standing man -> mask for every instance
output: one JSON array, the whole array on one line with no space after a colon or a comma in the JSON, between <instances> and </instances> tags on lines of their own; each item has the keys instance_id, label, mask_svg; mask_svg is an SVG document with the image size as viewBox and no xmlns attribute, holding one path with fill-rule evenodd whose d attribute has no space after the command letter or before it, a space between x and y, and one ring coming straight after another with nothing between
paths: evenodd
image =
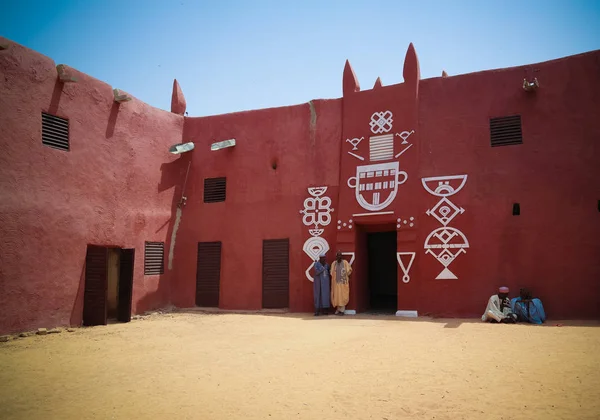
<instances>
[{"instance_id":1,"label":"standing man","mask_svg":"<svg viewBox=\"0 0 600 420\"><path fill-rule=\"evenodd\" d=\"M349 300L349 277L352 272L352 269L350 265L347 261L342 259L342 252L337 250L336 259L332 264L331 269L332 282L331 280L331 300L333 305L336 309L335 315L344 315L345 307Z\"/></svg>"},{"instance_id":2,"label":"standing man","mask_svg":"<svg viewBox=\"0 0 600 420\"><path fill-rule=\"evenodd\" d=\"M326 253L321 253L318 260L314 262L314 272L315 272L313 284L314 302L315 311L314 316L320 315L322 309L328 309L330 305L329 301L330 289L330 284L329 273L330 267L326 260Z\"/></svg>"}]
</instances>

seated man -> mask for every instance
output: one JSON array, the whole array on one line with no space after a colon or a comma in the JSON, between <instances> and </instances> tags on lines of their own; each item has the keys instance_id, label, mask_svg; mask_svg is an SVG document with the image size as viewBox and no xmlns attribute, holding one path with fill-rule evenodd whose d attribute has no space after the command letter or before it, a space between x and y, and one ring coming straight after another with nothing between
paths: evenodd
<instances>
[{"instance_id":1,"label":"seated man","mask_svg":"<svg viewBox=\"0 0 600 420\"><path fill-rule=\"evenodd\" d=\"M517 315L518 321L527 322L537 324L542 324L546 318L544 309L541 300L537 298L533 298L531 293L527 288L522 288L520 291L520 296L511 300L511 310Z\"/></svg>"},{"instance_id":2,"label":"seated man","mask_svg":"<svg viewBox=\"0 0 600 420\"><path fill-rule=\"evenodd\" d=\"M508 298L509 288L507 287L500 287L498 295L493 295L489 298L487 307L482 317L482 321L509 323L516 323L517 316L511 311L510 302Z\"/></svg>"}]
</instances>

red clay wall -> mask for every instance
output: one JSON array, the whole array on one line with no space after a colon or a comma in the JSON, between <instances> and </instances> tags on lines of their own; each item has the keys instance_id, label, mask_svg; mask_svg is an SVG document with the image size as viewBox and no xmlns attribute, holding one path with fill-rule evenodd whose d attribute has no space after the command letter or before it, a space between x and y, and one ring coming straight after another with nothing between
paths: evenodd
<instances>
[{"instance_id":1,"label":"red clay wall","mask_svg":"<svg viewBox=\"0 0 600 420\"><path fill-rule=\"evenodd\" d=\"M78 72L78 83L59 84L52 60L10 42L10 49L0 52L0 140L0 333L81 322L84 261L87 243L136 248L133 313L172 303L184 307L194 306L197 248L199 241L222 241L221 309L258 309L262 307L262 240L284 238L290 239L290 311L312 310L312 284L304 274L312 262L302 247L327 245L332 259L336 249L355 254L350 308L367 308L365 232L384 227L398 230L398 251L416 254L406 283L403 271L398 268L398 308L431 315L480 316L487 298L501 285L530 288L543 299L549 316L556 318L600 318L600 214L597 207L600 196L600 132L596 120L600 112L600 51L535 65L420 81L416 53L409 48L403 72L406 83L358 91L352 71L345 71L343 99L317 100L301 105L200 118L188 118L161 111L135 100L117 106L110 86ZM446 198L463 211L447 224L468 239L469 247L447 266L458 279L436 279L444 267L423 247L430 233L443 225L428 213L443 198L425 190L422 178L467 175L448 182L457 191ZM395 162L408 176L391 204L375 217L357 201L356 191L347 185L359 166ZM368 137L376 135L369 124L375 113L393 113L394 158L371 160ZM489 117L522 114L523 145L490 148ZM62 153L41 144L41 111L70 119L71 151ZM146 241L165 241L165 275L143 276L143 249ZM227 176L226 202L203 204L203 179ZM175 223L175 211L189 162L190 172L185 194L188 198L175 236L174 253L168 252ZM170 144L193 141L196 150L176 158L168 153ZM311 196L331 217L312 224ZM528 94L520 87L524 77L540 79L540 90ZM236 147L210 152L211 143L235 137ZM521 204L521 216L512 216L512 203ZM397 134L414 130L405 144ZM356 150L346 139L363 138ZM425 183L435 192L438 179Z\"/></svg>"},{"instance_id":2,"label":"red clay wall","mask_svg":"<svg viewBox=\"0 0 600 420\"><path fill-rule=\"evenodd\" d=\"M518 287L528 286L542 298L547 314L554 318L600 318L600 215L598 204L600 197L600 127L597 120L600 113L600 51L539 64L422 81L420 85L419 130L423 144L421 150L421 177L468 173L468 179L463 191L449 198L467 211L454 219L452 225L465 232L471 247L450 265L458 280L434 281L428 264L441 267L430 255L424 256L418 270L423 279L420 301L420 311L444 315L481 315L486 298L499 286L506 285L518 294ZM522 117L523 145L490 148L488 118L518 114ZM538 77L540 87L536 93L527 93L521 87L524 77ZM421 227L426 233L440 224L425 217ZM521 216L512 216L512 203L520 203ZM429 195L425 203L433 206L437 200Z\"/></svg>"},{"instance_id":3,"label":"red clay wall","mask_svg":"<svg viewBox=\"0 0 600 420\"><path fill-rule=\"evenodd\" d=\"M184 180L178 169L167 164L175 158L167 152L170 145L182 141L183 117L153 108L135 99L120 105L114 102L111 86L76 71L78 83L58 83L56 65L51 59L2 38L1 43L9 43L9 49L0 52L0 192L0 333L60 325L81 324L83 295L83 272L87 244L134 247L136 251L132 309L134 313L166 305L169 301L169 273L162 276L143 276L144 241L164 241L170 236L174 186ZM67 152L43 146L41 138L41 112L47 112L69 119L71 151Z\"/></svg>"},{"instance_id":4,"label":"red clay wall","mask_svg":"<svg viewBox=\"0 0 600 420\"><path fill-rule=\"evenodd\" d=\"M195 284L197 253L197 243L202 241L222 241L222 259L220 297L220 307L227 309L260 309L262 305L262 240L268 239L290 238L290 311L309 311L312 307L312 283L305 277L305 271L312 262L302 250L304 243L309 237L308 227L302 223L303 201L309 196L308 187L327 186L326 195L332 198L331 208L336 209L341 128L341 100L315 100L308 104L201 118L186 118L184 132L184 141L194 141L196 147L191 157L192 164L186 192L188 200L183 212L175 250L175 277L172 289L173 303L177 306L193 306L195 301ZM227 200L219 203L203 203L203 179L227 176ZM236 147L210 152L210 145L214 142L236 138ZM334 215L321 236L333 247L335 235Z\"/></svg>"}]
</instances>

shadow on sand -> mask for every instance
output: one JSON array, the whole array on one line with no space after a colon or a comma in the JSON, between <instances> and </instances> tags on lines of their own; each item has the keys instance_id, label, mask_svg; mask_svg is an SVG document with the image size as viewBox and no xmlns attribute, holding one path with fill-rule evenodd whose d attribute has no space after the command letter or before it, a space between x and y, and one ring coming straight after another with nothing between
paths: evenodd
<instances>
[{"instance_id":1,"label":"shadow on sand","mask_svg":"<svg viewBox=\"0 0 600 420\"><path fill-rule=\"evenodd\" d=\"M326 315L316 316L306 313L291 313L286 310L227 310L216 308L200 308L176 308L173 313L193 314L198 315L223 316L231 315L268 316L298 319L305 321L311 321L316 322L335 319L342 321L349 319L404 322L419 323L433 323L444 324L444 328L458 328L463 324L482 324L481 318L438 318L430 316L425 316L414 318L398 317L392 314L368 313L353 315L336 316L332 314ZM548 320L545 324L539 325L524 323L510 324L514 326L526 328L531 327L600 327L600 320ZM507 325L509 324L489 324L494 327Z\"/></svg>"}]
</instances>

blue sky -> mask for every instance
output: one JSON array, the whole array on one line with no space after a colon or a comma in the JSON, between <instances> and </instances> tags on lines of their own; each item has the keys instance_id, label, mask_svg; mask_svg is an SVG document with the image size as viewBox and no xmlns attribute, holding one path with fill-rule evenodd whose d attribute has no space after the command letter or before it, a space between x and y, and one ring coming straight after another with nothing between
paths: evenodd
<instances>
[{"instance_id":1,"label":"blue sky","mask_svg":"<svg viewBox=\"0 0 600 420\"><path fill-rule=\"evenodd\" d=\"M414 43L419 59L423 78L439 76L444 68L450 75L538 62L592 50L600 49L600 0L585 1L443 0L404 1L314 0L225 0L219 1L159 0L0 0L0 34L53 58L57 64L67 64L119 88L156 107L169 110L173 77L179 80L187 101L189 116L199 116L302 103L312 99L341 97L342 71L346 59L350 59L362 88L370 88L379 75L384 85L402 82L403 59L409 42Z\"/></svg>"}]
</instances>

